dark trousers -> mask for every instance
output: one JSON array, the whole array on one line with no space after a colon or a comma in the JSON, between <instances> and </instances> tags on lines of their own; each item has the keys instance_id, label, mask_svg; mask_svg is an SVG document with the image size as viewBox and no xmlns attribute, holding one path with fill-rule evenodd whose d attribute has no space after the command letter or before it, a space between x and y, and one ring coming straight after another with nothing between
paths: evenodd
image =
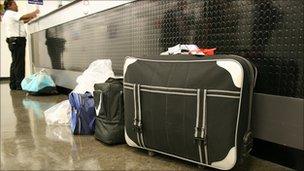
<instances>
[{"instance_id":1,"label":"dark trousers","mask_svg":"<svg viewBox=\"0 0 304 171\"><path fill-rule=\"evenodd\" d=\"M12 61L10 69L10 88L13 89L20 89L21 87L21 81L24 79L25 75L25 53L26 39L23 37L13 37L11 38L7 38L6 40L8 44L9 48L10 52L11 50Z\"/></svg>"}]
</instances>

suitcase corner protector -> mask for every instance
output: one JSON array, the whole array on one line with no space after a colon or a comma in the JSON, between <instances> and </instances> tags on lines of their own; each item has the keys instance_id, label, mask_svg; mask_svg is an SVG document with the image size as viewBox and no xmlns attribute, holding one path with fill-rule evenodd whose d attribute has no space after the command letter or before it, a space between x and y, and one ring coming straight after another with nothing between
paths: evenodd
<instances>
[{"instance_id":1,"label":"suitcase corner protector","mask_svg":"<svg viewBox=\"0 0 304 171\"><path fill-rule=\"evenodd\" d=\"M126 128L125 131L125 140L128 145L132 147L136 147L139 148L139 147L134 141L130 139L126 131Z\"/></svg>"},{"instance_id":2,"label":"suitcase corner protector","mask_svg":"<svg viewBox=\"0 0 304 171\"><path fill-rule=\"evenodd\" d=\"M211 166L218 169L224 170L228 170L232 169L235 165L237 160L237 154L236 147L232 147L225 158L223 160L214 162L211 163Z\"/></svg>"}]
</instances>

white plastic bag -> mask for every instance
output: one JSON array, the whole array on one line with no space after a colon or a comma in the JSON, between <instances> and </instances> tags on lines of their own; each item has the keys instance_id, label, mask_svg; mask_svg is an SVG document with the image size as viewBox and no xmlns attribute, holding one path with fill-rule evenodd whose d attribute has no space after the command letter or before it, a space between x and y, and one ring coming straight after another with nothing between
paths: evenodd
<instances>
[{"instance_id":1,"label":"white plastic bag","mask_svg":"<svg viewBox=\"0 0 304 171\"><path fill-rule=\"evenodd\" d=\"M170 47L169 46L168 51L164 52L163 52L159 55L169 55L184 54L188 54L192 51L199 50L198 46L193 44L177 44L176 46Z\"/></svg>"},{"instance_id":2,"label":"white plastic bag","mask_svg":"<svg viewBox=\"0 0 304 171\"><path fill-rule=\"evenodd\" d=\"M67 100L65 100L53 106L45 111L44 112L45 119L47 124L49 125L58 124L69 124L70 122L71 111L71 107L69 101Z\"/></svg>"},{"instance_id":3,"label":"white plastic bag","mask_svg":"<svg viewBox=\"0 0 304 171\"><path fill-rule=\"evenodd\" d=\"M112 69L112 63L110 59L99 59L101 60L97 60L91 63L87 69L78 77L76 81L78 84L73 91L73 92L83 94L87 91L88 91L92 94L93 94L94 88L94 84L99 83L104 83L108 78L113 77L114 77L114 73Z\"/></svg>"}]
</instances>

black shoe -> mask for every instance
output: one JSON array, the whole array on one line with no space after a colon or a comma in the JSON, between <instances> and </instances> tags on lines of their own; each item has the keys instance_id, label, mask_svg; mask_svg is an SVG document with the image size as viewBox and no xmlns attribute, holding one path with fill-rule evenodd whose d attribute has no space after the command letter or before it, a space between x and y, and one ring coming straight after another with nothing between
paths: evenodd
<instances>
[{"instance_id":1,"label":"black shoe","mask_svg":"<svg viewBox=\"0 0 304 171\"><path fill-rule=\"evenodd\" d=\"M16 90L22 90L22 87L17 87Z\"/></svg>"},{"instance_id":2,"label":"black shoe","mask_svg":"<svg viewBox=\"0 0 304 171\"><path fill-rule=\"evenodd\" d=\"M9 86L11 90L16 90L17 87L16 84L10 81Z\"/></svg>"},{"instance_id":3,"label":"black shoe","mask_svg":"<svg viewBox=\"0 0 304 171\"><path fill-rule=\"evenodd\" d=\"M15 87L10 87L10 90L17 90L17 88Z\"/></svg>"}]
</instances>

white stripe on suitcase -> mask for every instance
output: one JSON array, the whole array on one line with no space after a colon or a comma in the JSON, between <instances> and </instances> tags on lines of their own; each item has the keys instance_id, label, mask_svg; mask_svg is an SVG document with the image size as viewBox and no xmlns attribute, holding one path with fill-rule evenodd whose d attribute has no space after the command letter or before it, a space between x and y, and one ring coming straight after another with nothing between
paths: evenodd
<instances>
[{"instance_id":1,"label":"white stripe on suitcase","mask_svg":"<svg viewBox=\"0 0 304 171\"><path fill-rule=\"evenodd\" d=\"M198 144L198 148L199 152L200 163L203 163L202 156L201 142L201 140Z\"/></svg>"},{"instance_id":2,"label":"white stripe on suitcase","mask_svg":"<svg viewBox=\"0 0 304 171\"><path fill-rule=\"evenodd\" d=\"M138 127L142 128L141 127L142 125L141 116L142 118L141 113L141 101L140 94L141 88L140 90L140 86L138 83L137 87L137 91L138 99L137 97L138 101L138 117L139 115L138 120ZM144 148L146 147L144 143L143 134L142 130L140 133L141 143Z\"/></svg>"},{"instance_id":3,"label":"white stripe on suitcase","mask_svg":"<svg viewBox=\"0 0 304 171\"><path fill-rule=\"evenodd\" d=\"M134 105L134 121L133 125L137 125L136 120L137 122L137 111L136 100L137 102L136 97L136 90L135 92L136 88L136 86L134 83L133 87L133 91ZM141 142L140 139L139 134L140 133L136 132L137 138L139 145L140 146L141 146Z\"/></svg>"},{"instance_id":4,"label":"white stripe on suitcase","mask_svg":"<svg viewBox=\"0 0 304 171\"><path fill-rule=\"evenodd\" d=\"M156 89L165 90L180 91L186 91L195 92L198 90L194 89L184 88L170 87L157 86L145 85L141 85L142 88L149 88Z\"/></svg>"},{"instance_id":5,"label":"white stripe on suitcase","mask_svg":"<svg viewBox=\"0 0 304 171\"><path fill-rule=\"evenodd\" d=\"M208 92L213 93L227 93L236 94L240 94L240 92L236 91L222 90L208 89L207 92L210 93Z\"/></svg>"},{"instance_id":6,"label":"white stripe on suitcase","mask_svg":"<svg viewBox=\"0 0 304 171\"><path fill-rule=\"evenodd\" d=\"M199 118L200 108L200 89L198 89L197 92L197 111L196 115L197 113L196 118L196 123L195 132L194 136L197 137L198 137L198 129L197 131L198 126L199 122L198 124L199 120L198 122Z\"/></svg>"},{"instance_id":7,"label":"white stripe on suitcase","mask_svg":"<svg viewBox=\"0 0 304 171\"><path fill-rule=\"evenodd\" d=\"M141 89L141 91L146 92L157 93L162 94L166 94L179 95L194 96L196 96L196 93L186 93L178 92L168 91L154 90L145 89Z\"/></svg>"},{"instance_id":8,"label":"white stripe on suitcase","mask_svg":"<svg viewBox=\"0 0 304 171\"><path fill-rule=\"evenodd\" d=\"M185 93L191 95L196 96L197 92L197 89L182 88L174 87L155 86L147 85L142 85L141 83L140 88L141 86L141 92L142 90L153 91L168 92L170 92L175 93L173 92L181 93ZM223 90L209 89L207 90L208 94L220 93L229 94L238 94L239 96L240 92L241 91ZM133 90L134 84L130 83L124 82L124 88L127 89ZM171 90L169 91L164 91L166 90ZM193 93L188 93L191 92ZM178 92L179 91L181 92Z\"/></svg>"},{"instance_id":9,"label":"white stripe on suitcase","mask_svg":"<svg viewBox=\"0 0 304 171\"><path fill-rule=\"evenodd\" d=\"M205 137L207 134L206 120L207 108L206 110L207 104L206 106L207 91L208 90L204 89L204 94L203 109L203 116L202 125L201 138L204 139L204 143L203 141L204 145L205 159L205 163L208 164L208 157L207 146L207 142L205 141L208 141L204 138L207 138Z\"/></svg>"},{"instance_id":10,"label":"white stripe on suitcase","mask_svg":"<svg viewBox=\"0 0 304 171\"><path fill-rule=\"evenodd\" d=\"M237 96L231 96L225 95L211 94L206 95L209 97L216 97L229 98L238 99L241 97Z\"/></svg>"}]
</instances>

